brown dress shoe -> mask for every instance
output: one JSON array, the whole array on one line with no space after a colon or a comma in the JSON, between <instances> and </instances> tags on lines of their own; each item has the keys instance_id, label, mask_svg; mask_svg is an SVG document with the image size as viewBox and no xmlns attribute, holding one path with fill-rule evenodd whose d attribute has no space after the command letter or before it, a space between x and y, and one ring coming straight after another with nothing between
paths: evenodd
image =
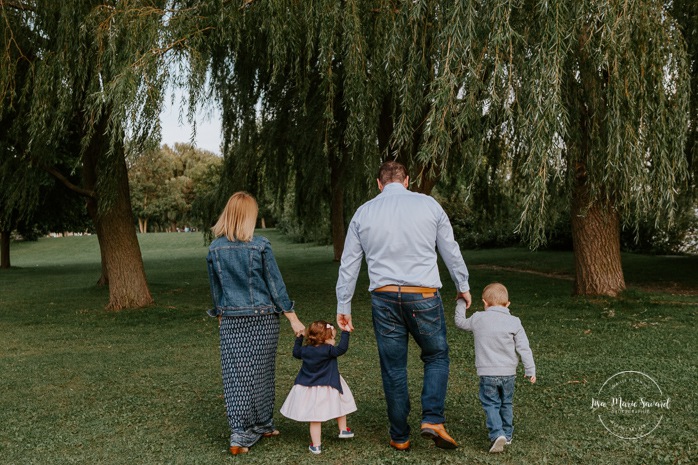
<instances>
[{"instance_id":1,"label":"brown dress shoe","mask_svg":"<svg viewBox=\"0 0 698 465\"><path fill-rule=\"evenodd\" d=\"M408 440L404 442L400 443L399 443L392 440L390 442L390 446L395 449L399 451L404 451L409 450L410 446L410 441Z\"/></svg>"},{"instance_id":2,"label":"brown dress shoe","mask_svg":"<svg viewBox=\"0 0 698 465\"><path fill-rule=\"evenodd\" d=\"M232 455L234 455L245 454L249 452L249 448L247 447L235 446L231 446L229 449Z\"/></svg>"},{"instance_id":3,"label":"brown dress shoe","mask_svg":"<svg viewBox=\"0 0 698 465\"><path fill-rule=\"evenodd\" d=\"M439 424L421 423L421 436L427 439L432 439L437 447L444 449L454 449L458 447L457 443L455 441L446 431L443 424Z\"/></svg>"}]
</instances>

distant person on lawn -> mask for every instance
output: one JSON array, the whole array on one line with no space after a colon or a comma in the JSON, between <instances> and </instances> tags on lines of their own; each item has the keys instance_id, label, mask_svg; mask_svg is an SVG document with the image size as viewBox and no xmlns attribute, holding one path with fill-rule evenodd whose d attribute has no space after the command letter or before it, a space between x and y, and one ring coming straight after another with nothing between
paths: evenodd
<instances>
[{"instance_id":1,"label":"distant person on lawn","mask_svg":"<svg viewBox=\"0 0 698 465\"><path fill-rule=\"evenodd\" d=\"M456 306L455 321L457 327L474 333L476 370L481 382L479 395L486 417L486 424L489 431L490 447L489 452L494 453L502 452L505 445L510 445L513 437L513 399L517 366L519 362L518 353L524 366L526 377L530 377L530 383L536 383L536 371L532 353L526 333L519 318L512 316L508 308L510 304L507 288L499 283L492 283L483 290L482 300L486 311L474 313L470 318L466 318L466 303L459 299Z\"/></svg>"},{"instance_id":2,"label":"distant person on lawn","mask_svg":"<svg viewBox=\"0 0 698 465\"><path fill-rule=\"evenodd\" d=\"M294 303L289 297L269 242L266 238L253 235L258 213L257 203L251 195L243 192L233 194L212 230L216 238L210 245L207 260L211 291L214 307L207 314L219 318L221 362L224 393L228 422L231 430L230 451L233 455L244 453L261 438L279 435L273 424L273 415L275 400L275 361L280 327L278 314L283 313L290 323L295 334L302 334L305 328L294 312Z\"/></svg>"},{"instance_id":3,"label":"distant person on lawn","mask_svg":"<svg viewBox=\"0 0 698 465\"><path fill-rule=\"evenodd\" d=\"M407 376L407 351L410 334L420 348L424 368L422 396L421 435L434 441L438 448L455 449L457 444L444 428L444 408L449 372L449 351L443 305L439 291L442 286L437 265L437 249L447 266L460 297L469 305L471 301L468 279L469 275L447 215L433 197L408 191L409 181L405 166L390 160L380 166L377 182L380 194L360 207L349 224L336 287L337 301L337 323L342 330L352 330L351 302L364 255L368 266L372 304L372 315L390 426L390 446L398 450L407 450L410 446L410 427L407 420L410 410Z\"/></svg>"}]
</instances>

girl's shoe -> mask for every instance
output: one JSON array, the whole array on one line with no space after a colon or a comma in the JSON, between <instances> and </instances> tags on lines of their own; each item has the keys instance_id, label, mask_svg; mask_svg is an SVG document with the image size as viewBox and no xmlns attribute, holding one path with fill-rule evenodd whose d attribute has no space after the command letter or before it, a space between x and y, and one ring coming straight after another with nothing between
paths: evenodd
<instances>
[{"instance_id":1,"label":"girl's shoe","mask_svg":"<svg viewBox=\"0 0 698 465\"><path fill-rule=\"evenodd\" d=\"M245 454L249 452L249 448L247 447L235 446L231 446L229 449L232 455L234 455Z\"/></svg>"},{"instance_id":2,"label":"girl's shoe","mask_svg":"<svg viewBox=\"0 0 698 465\"><path fill-rule=\"evenodd\" d=\"M348 428L345 430L340 431L338 436L340 439L344 439L353 438L354 436L353 430L352 432L350 428Z\"/></svg>"},{"instance_id":3,"label":"girl's shoe","mask_svg":"<svg viewBox=\"0 0 698 465\"><path fill-rule=\"evenodd\" d=\"M321 454L321 445L319 445L315 446L311 443L309 447L309 451L314 454Z\"/></svg>"}]
</instances>

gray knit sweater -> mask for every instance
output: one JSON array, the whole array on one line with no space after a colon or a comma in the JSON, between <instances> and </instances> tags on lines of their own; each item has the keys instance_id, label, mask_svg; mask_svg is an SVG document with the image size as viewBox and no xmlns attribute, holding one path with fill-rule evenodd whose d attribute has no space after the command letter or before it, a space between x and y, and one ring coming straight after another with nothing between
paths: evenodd
<instances>
[{"instance_id":1,"label":"gray knit sweater","mask_svg":"<svg viewBox=\"0 0 698 465\"><path fill-rule=\"evenodd\" d=\"M457 327L466 331L473 332L475 343L475 363L478 376L508 376L515 375L518 362L518 353L524 366L526 376L535 376L535 365L527 336L519 318L512 316L508 308L501 306L492 306L483 311L474 313L470 318L466 318L465 300L459 299L456 306L455 321Z\"/></svg>"}]
</instances>

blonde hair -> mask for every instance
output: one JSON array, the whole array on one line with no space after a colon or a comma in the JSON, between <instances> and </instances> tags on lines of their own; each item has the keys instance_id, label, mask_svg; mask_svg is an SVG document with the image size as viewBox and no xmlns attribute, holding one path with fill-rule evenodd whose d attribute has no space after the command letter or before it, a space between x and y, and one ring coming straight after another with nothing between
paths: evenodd
<instances>
[{"instance_id":1,"label":"blonde hair","mask_svg":"<svg viewBox=\"0 0 698 465\"><path fill-rule=\"evenodd\" d=\"M317 346L322 344L336 336L336 332L333 326L325 320L318 320L309 325L306 332L307 340L307 345Z\"/></svg>"},{"instance_id":2,"label":"blonde hair","mask_svg":"<svg viewBox=\"0 0 698 465\"><path fill-rule=\"evenodd\" d=\"M508 292L506 287L499 283L492 283L484 288L482 295L482 299L491 305L506 306L509 302Z\"/></svg>"},{"instance_id":3,"label":"blonde hair","mask_svg":"<svg viewBox=\"0 0 698 465\"><path fill-rule=\"evenodd\" d=\"M248 242L252 239L256 223L258 212L258 206L256 201L253 196L245 192L240 191L233 194L229 199L217 222L211 229L215 237L225 236L231 241L236 241Z\"/></svg>"}]
</instances>

